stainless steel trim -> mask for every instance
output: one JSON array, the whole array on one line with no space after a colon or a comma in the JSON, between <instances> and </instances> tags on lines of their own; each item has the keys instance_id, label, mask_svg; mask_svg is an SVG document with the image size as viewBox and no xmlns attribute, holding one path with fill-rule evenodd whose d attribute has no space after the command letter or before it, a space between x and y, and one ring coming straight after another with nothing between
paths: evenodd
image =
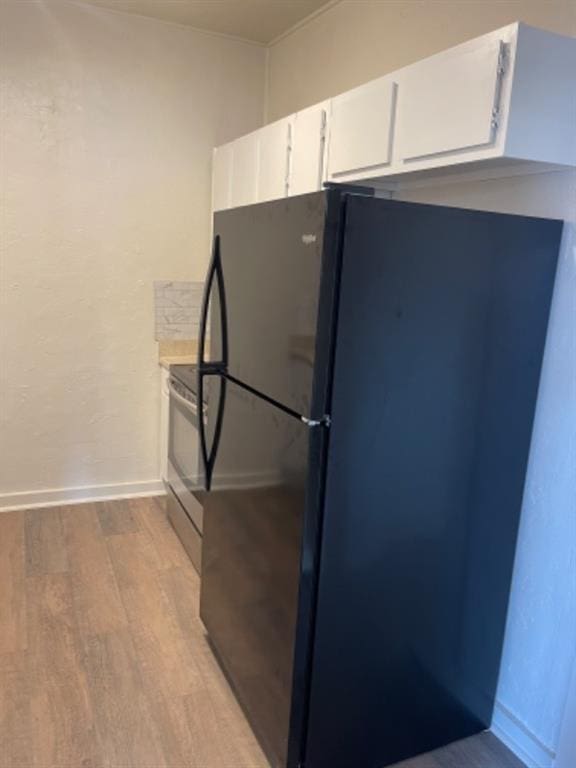
<instances>
[{"instance_id":1,"label":"stainless steel trim","mask_svg":"<svg viewBox=\"0 0 576 768\"><path fill-rule=\"evenodd\" d=\"M200 533L185 511L171 487L168 484L167 491L167 516L197 572L200 574L201 570L202 544L202 537Z\"/></svg>"},{"instance_id":2,"label":"stainless steel trim","mask_svg":"<svg viewBox=\"0 0 576 768\"><path fill-rule=\"evenodd\" d=\"M190 519L202 535L203 529L203 506L201 502L190 488L186 484L171 461L169 459L168 466L168 480L171 490ZM199 473L198 479L199 491L201 478Z\"/></svg>"}]
</instances>

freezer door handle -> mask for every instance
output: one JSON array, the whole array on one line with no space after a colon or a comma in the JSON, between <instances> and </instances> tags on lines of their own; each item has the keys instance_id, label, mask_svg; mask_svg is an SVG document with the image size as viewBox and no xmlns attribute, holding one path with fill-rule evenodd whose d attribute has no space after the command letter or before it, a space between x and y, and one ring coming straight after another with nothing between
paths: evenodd
<instances>
[{"instance_id":1,"label":"freezer door handle","mask_svg":"<svg viewBox=\"0 0 576 768\"><path fill-rule=\"evenodd\" d=\"M212 255L205 283L200 319L198 358L198 369L202 370L205 363L205 348L207 325L207 321L210 297L216 268L216 238L214 239Z\"/></svg>"},{"instance_id":2,"label":"freezer door handle","mask_svg":"<svg viewBox=\"0 0 576 768\"><path fill-rule=\"evenodd\" d=\"M227 381L224 377L217 375L220 384L214 433L212 444L208 450L206 435L206 426L203 419L198 419L198 427L200 442L200 449L204 473L204 485L206 492L211 490L213 472L216 461L221 434L223 422L225 406ZM206 376L211 375L215 378L215 374L208 373L198 370L198 398L199 402L204 402L204 381ZM208 411L210 414L210 407Z\"/></svg>"},{"instance_id":3,"label":"freezer door handle","mask_svg":"<svg viewBox=\"0 0 576 768\"><path fill-rule=\"evenodd\" d=\"M309 418L301 415L300 419L304 424L311 428L319 427L323 426L329 428L331 425L331 417L328 415L324 415L318 420Z\"/></svg>"},{"instance_id":4,"label":"freezer door handle","mask_svg":"<svg viewBox=\"0 0 576 768\"><path fill-rule=\"evenodd\" d=\"M213 245L212 256L205 284L200 320L200 326L198 356L198 369L207 373L222 373L226 371L228 363L228 335L226 299L223 272L220 251L220 235L215 235ZM221 359L206 361L205 357L208 316L211 298L215 279L217 288L219 300L221 339Z\"/></svg>"}]
</instances>

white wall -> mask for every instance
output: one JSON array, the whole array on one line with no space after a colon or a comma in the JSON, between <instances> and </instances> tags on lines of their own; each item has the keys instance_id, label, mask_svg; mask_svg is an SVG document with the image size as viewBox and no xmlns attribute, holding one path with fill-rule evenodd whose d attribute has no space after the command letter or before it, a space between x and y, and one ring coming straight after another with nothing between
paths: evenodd
<instances>
[{"instance_id":1,"label":"white wall","mask_svg":"<svg viewBox=\"0 0 576 768\"><path fill-rule=\"evenodd\" d=\"M518 20L563 34L576 35L576 7L573 0L342 0L270 47L267 98L267 117L271 121L464 41Z\"/></svg>"},{"instance_id":2,"label":"white wall","mask_svg":"<svg viewBox=\"0 0 576 768\"><path fill-rule=\"evenodd\" d=\"M576 180L572 173L559 173L504 180L429 186L395 195L403 199L572 220L566 232L557 278L531 450L494 724L493 728L536 768L551 766L560 738L560 726L576 651L576 251L574 230L576 218ZM569 0L343 0L273 45L269 51L267 115L271 121L448 47L516 20L562 33L576 35L576 4Z\"/></svg>"},{"instance_id":3,"label":"white wall","mask_svg":"<svg viewBox=\"0 0 576 768\"><path fill-rule=\"evenodd\" d=\"M156 488L159 476L157 346L153 340L152 280L157 279L203 279L209 251L211 148L262 124L266 49L178 26L80 5L3 1L0 5L1 134L0 139L0 507L60 497L45 494L46 489L103 486L113 494L136 482L136 489Z\"/></svg>"}]
</instances>

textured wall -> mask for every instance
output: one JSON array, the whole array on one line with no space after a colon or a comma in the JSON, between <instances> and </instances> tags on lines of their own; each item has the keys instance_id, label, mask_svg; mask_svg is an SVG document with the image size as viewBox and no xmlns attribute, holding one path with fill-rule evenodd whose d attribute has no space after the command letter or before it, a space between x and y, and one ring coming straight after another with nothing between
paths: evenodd
<instances>
[{"instance_id":1,"label":"textured wall","mask_svg":"<svg viewBox=\"0 0 576 768\"><path fill-rule=\"evenodd\" d=\"M1 152L0 293L0 505L19 502L6 494L55 488L158 480L158 380L152 284L155 279L202 280L209 251L211 147L259 126L262 117L266 50L260 47L204 34L182 27L79 5L9 2L0 4Z\"/></svg>"},{"instance_id":2,"label":"textured wall","mask_svg":"<svg viewBox=\"0 0 576 768\"><path fill-rule=\"evenodd\" d=\"M342 1L284 38L270 48L267 102L267 114L270 121L327 98L464 41L518 20L563 34L576 35L576 3L572 0L340 0Z\"/></svg>"}]
</instances>

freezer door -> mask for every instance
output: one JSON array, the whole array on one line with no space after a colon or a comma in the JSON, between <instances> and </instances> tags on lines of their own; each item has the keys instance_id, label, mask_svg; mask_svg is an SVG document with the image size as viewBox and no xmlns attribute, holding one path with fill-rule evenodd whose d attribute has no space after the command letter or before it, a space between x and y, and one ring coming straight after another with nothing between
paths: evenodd
<instances>
[{"instance_id":1,"label":"freezer door","mask_svg":"<svg viewBox=\"0 0 576 768\"><path fill-rule=\"evenodd\" d=\"M214 221L215 241L218 245L221 268L221 290L216 290L218 281L214 280L215 287L211 313L210 356L217 361L227 356L227 370L235 378L298 413L309 415L313 413L312 392L320 304L322 304L321 321L331 327L335 250L331 246L335 243L338 217L326 220L330 196L336 198L335 193L318 193L216 213ZM225 303L226 329L222 330L221 301ZM324 400L320 396L313 406L323 413ZM222 339L227 336L228 351L223 356Z\"/></svg>"},{"instance_id":2,"label":"freezer door","mask_svg":"<svg viewBox=\"0 0 576 768\"><path fill-rule=\"evenodd\" d=\"M380 200L350 201L347 211L323 531L306 764L310 768L381 768L489 727L497 685L515 547L534 412L561 231L559 222Z\"/></svg>"},{"instance_id":3,"label":"freezer door","mask_svg":"<svg viewBox=\"0 0 576 768\"><path fill-rule=\"evenodd\" d=\"M273 766L285 766L288 742L302 534L308 473L308 447L309 429L299 420L232 383L227 381L221 428L210 491L205 498L200 612L214 648L257 735Z\"/></svg>"}]
</instances>

